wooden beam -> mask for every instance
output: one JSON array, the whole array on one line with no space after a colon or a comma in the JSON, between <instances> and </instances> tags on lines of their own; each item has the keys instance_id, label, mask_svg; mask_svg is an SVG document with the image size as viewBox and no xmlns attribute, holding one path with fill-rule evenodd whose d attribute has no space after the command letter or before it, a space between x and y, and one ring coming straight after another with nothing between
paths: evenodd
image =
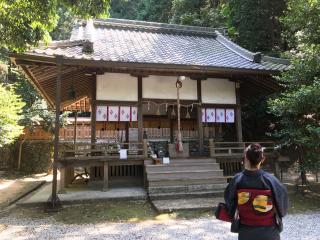
<instances>
[{"instance_id":1,"label":"wooden beam","mask_svg":"<svg viewBox=\"0 0 320 240\"><path fill-rule=\"evenodd\" d=\"M116 68L126 70L142 71L149 70L158 69L162 71L168 72L172 72L179 73L174 75L180 75L188 73L193 73L208 74L213 73L236 74L260 74L262 75L279 74L280 70L267 70L230 68L211 66L188 65L174 64L141 63L116 62L112 61L98 61L87 59L71 59L71 58L64 61L65 65L76 66L92 67L97 68ZM13 54L15 53L9 55L13 61L21 60L25 60L37 62L48 63L54 63L54 56L41 56L33 54Z\"/></svg>"},{"instance_id":2,"label":"wooden beam","mask_svg":"<svg viewBox=\"0 0 320 240\"><path fill-rule=\"evenodd\" d=\"M26 65L31 66L29 65L36 66L48 66L46 65L56 66L52 63L43 63L35 61L30 61L26 60L16 59L15 62L16 65Z\"/></svg>"},{"instance_id":3,"label":"wooden beam","mask_svg":"<svg viewBox=\"0 0 320 240\"><path fill-rule=\"evenodd\" d=\"M53 69L54 70L48 71L43 72L45 73L40 73L37 75L35 75L36 78L40 80L39 81L40 83L44 82L49 81L56 78L57 72L57 71ZM69 69L65 69L62 73L63 76L66 77L68 77L65 75L69 74L70 77L72 77L76 74L83 74L84 76L84 71L79 71L78 69L70 67Z\"/></svg>"},{"instance_id":4,"label":"wooden beam","mask_svg":"<svg viewBox=\"0 0 320 240\"><path fill-rule=\"evenodd\" d=\"M26 74L24 74L29 81L35 88L40 95L48 102L49 106L53 108L54 106L53 102L47 93L37 81L36 79L29 70L25 66L21 66L21 68L25 71L22 71Z\"/></svg>"},{"instance_id":5,"label":"wooden beam","mask_svg":"<svg viewBox=\"0 0 320 240\"><path fill-rule=\"evenodd\" d=\"M138 71L140 72L134 72L130 73L130 76L138 78L140 77L145 78L149 77L149 75L143 73L143 71Z\"/></svg>"}]
</instances>

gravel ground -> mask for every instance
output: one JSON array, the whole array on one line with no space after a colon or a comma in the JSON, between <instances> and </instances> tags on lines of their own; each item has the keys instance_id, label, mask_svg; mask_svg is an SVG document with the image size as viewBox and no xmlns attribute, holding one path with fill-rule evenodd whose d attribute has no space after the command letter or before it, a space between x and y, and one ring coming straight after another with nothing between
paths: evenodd
<instances>
[{"instance_id":1,"label":"gravel ground","mask_svg":"<svg viewBox=\"0 0 320 240\"><path fill-rule=\"evenodd\" d=\"M0 225L2 229L0 227L0 240L48 239L103 239L126 240L137 240L135 239L146 240L156 239L163 240L169 239L194 240L237 240L237 235L229 232L229 224L218 221L212 218L204 218L189 220L172 220L164 222L158 221L148 221L137 223L111 223L80 225L69 225L57 223L50 219L42 220L37 220L19 219L11 217L0 218ZM320 239L320 212L316 213L288 215L284 220L284 225L285 229L282 235L282 240L316 240Z\"/></svg>"}]
</instances>

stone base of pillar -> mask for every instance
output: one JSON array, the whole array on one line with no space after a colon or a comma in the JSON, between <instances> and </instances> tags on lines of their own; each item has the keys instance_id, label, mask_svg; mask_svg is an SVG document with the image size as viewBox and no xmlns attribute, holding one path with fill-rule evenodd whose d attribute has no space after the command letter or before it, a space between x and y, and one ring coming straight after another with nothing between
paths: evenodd
<instances>
[{"instance_id":1,"label":"stone base of pillar","mask_svg":"<svg viewBox=\"0 0 320 240\"><path fill-rule=\"evenodd\" d=\"M170 144L168 145L169 147L169 156L172 158L188 158L189 156L189 143L183 143L183 152L178 152L176 146L175 142L174 144Z\"/></svg>"}]
</instances>

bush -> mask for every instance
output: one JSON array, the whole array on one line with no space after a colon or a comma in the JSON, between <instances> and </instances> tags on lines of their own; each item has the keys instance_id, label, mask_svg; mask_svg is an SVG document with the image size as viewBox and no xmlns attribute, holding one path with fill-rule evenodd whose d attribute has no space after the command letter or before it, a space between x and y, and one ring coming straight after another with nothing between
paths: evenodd
<instances>
[{"instance_id":1,"label":"bush","mask_svg":"<svg viewBox=\"0 0 320 240\"><path fill-rule=\"evenodd\" d=\"M47 172L51 169L52 165L53 153L53 143L51 142L47 142L44 141L40 142L24 142L23 144L21 162L21 171L28 173L36 173ZM16 153L18 153L19 149L19 144L17 144Z\"/></svg>"}]
</instances>

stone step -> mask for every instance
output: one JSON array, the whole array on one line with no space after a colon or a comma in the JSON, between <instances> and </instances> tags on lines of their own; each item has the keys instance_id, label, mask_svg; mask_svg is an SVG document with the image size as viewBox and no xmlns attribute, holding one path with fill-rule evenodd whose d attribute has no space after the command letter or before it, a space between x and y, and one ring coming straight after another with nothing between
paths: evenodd
<instances>
[{"instance_id":1,"label":"stone step","mask_svg":"<svg viewBox=\"0 0 320 240\"><path fill-rule=\"evenodd\" d=\"M147 173L147 177L149 181L155 180L155 179L159 180L161 179L165 180L169 179L174 180L195 179L201 179L209 177L212 177L223 176L223 171L221 170L186 170L182 171L167 171L152 173Z\"/></svg>"},{"instance_id":2,"label":"stone step","mask_svg":"<svg viewBox=\"0 0 320 240\"><path fill-rule=\"evenodd\" d=\"M147 173L162 172L170 170L170 171L181 170L195 170L193 169L200 170L211 170L220 169L220 165L217 163L203 163L199 164L193 163L191 163L186 165L184 164L176 164L158 165L147 165L146 167L146 171Z\"/></svg>"},{"instance_id":3,"label":"stone step","mask_svg":"<svg viewBox=\"0 0 320 240\"><path fill-rule=\"evenodd\" d=\"M148 182L149 187L164 186L171 186L188 185L207 184L214 184L227 183L227 178L223 177L217 177L211 176L209 177L205 177L198 179L191 178L189 179L149 179Z\"/></svg>"},{"instance_id":4,"label":"stone step","mask_svg":"<svg viewBox=\"0 0 320 240\"><path fill-rule=\"evenodd\" d=\"M172 199L164 200L153 200L152 203L156 210L160 213L165 213L174 211L179 210L214 210L214 209L220 202L224 202L223 198L219 197L208 197L206 198L193 198L175 199L173 202Z\"/></svg>"},{"instance_id":5,"label":"stone step","mask_svg":"<svg viewBox=\"0 0 320 240\"><path fill-rule=\"evenodd\" d=\"M216 163L216 159L212 158L173 158L175 159L170 159L170 163L179 164L197 163Z\"/></svg>"},{"instance_id":6,"label":"stone step","mask_svg":"<svg viewBox=\"0 0 320 240\"><path fill-rule=\"evenodd\" d=\"M224 190L227 185L226 183L221 183L223 184L203 184L185 185L167 186L163 186L149 187L148 190L149 194L165 193L180 192L191 192L206 191L215 190L213 191L220 190Z\"/></svg>"},{"instance_id":7,"label":"stone step","mask_svg":"<svg viewBox=\"0 0 320 240\"><path fill-rule=\"evenodd\" d=\"M149 197L151 201L155 200L172 199L176 199L193 198L197 198L216 197L222 197L224 193L224 191L222 190L212 190L210 191L189 192L183 192L165 193L149 194Z\"/></svg>"}]
</instances>

